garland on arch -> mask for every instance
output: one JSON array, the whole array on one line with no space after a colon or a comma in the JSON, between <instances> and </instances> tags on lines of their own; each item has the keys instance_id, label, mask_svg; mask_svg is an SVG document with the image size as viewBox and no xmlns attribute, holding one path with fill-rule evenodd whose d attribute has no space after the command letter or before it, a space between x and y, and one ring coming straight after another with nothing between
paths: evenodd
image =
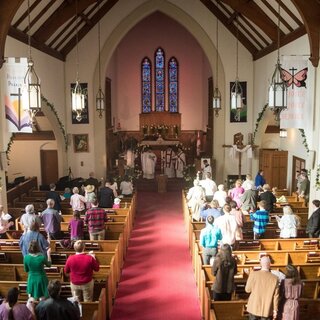
<instances>
[{"instance_id":1,"label":"garland on arch","mask_svg":"<svg viewBox=\"0 0 320 320\"><path fill-rule=\"evenodd\" d=\"M304 129L299 129L300 132L303 139L302 143L306 149L306 150L308 154L310 150L308 145Z\"/></svg>"},{"instance_id":2,"label":"garland on arch","mask_svg":"<svg viewBox=\"0 0 320 320\"><path fill-rule=\"evenodd\" d=\"M12 145L14 141L14 134L12 134L7 145L6 154L6 156L9 163L10 159L9 154L10 154Z\"/></svg>"},{"instance_id":3,"label":"garland on arch","mask_svg":"<svg viewBox=\"0 0 320 320\"><path fill-rule=\"evenodd\" d=\"M261 121L266 110L268 106L268 104L265 104L263 108L260 113L259 113L256 121L255 128L253 135L253 139L252 143L254 144L254 142L259 126L260 121Z\"/></svg>"},{"instance_id":4,"label":"garland on arch","mask_svg":"<svg viewBox=\"0 0 320 320\"><path fill-rule=\"evenodd\" d=\"M50 109L55 116L57 121L59 125L59 128L62 133L64 139L65 145L65 149L67 152L68 146L68 140L65 128L62 122L59 117L57 112L53 104L48 101L43 95L41 95L41 99Z\"/></svg>"}]
</instances>

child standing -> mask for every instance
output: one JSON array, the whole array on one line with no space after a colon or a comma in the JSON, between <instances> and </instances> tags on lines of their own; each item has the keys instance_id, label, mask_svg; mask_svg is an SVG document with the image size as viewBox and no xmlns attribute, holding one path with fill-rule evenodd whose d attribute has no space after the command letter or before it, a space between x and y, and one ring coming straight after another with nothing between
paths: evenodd
<instances>
[{"instance_id":1,"label":"child standing","mask_svg":"<svg viewBox=\"0 0 320 320\"><path fill-rule=\"evenodd\" d=\"M70 232L70 236L71 240L82 240L83 238L84 221L82 220L80 216L80 212L76 210L73 214L73 218L70 222L69 224Z\"/></svg>"},{"instance_id":2,"label":"child standing","mask_svg":"<svg viewBox=\"0 0 320 320\"><path fill-rule=\"evenodd\" d=\"M259 210L258 210L254 213L250 213L250 219L255 222L254 223L253 229L254 235L254 239L256 240L263 237L264 234L266 229L266 226L269 221L269 215L267 210L265 209L266 205L266 201L263 200L258 203L258 206Z\"/></svg>"}]
</instances>

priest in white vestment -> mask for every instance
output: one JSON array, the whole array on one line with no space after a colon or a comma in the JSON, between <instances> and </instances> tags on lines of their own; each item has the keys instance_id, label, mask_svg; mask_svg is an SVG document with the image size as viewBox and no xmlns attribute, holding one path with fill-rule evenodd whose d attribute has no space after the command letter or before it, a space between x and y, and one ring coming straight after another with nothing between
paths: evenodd
<instances>
[{"instance_id":1,"label":"priest in white vestment","mask_svg":"<svg viewBox=\"0 0 320 320\"><path fill-rule=\"evenodd\" d=\"M157 158L150 148L147 148L141 155L141 162L143 174L143 178L150 179L154 179L155 173L155 169Z\"/></svg>"},{"instance_id":2,"label":"priest in white vestment","mask_svg":"<svg viewBox=\"0 0 320 320\"><path fill-rule=\"evenodd\" d=\"M179 178L183 178L183 171L186 165L186 156L182 148L178 147L178 151L176 155L175 167L176 171L176 177Z\"/></svg>"}]
</instances>

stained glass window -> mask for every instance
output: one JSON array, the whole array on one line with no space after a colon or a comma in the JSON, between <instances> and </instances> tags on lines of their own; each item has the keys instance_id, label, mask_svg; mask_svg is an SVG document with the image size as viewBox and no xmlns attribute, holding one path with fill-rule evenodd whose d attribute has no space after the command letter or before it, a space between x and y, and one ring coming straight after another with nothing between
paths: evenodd
<instances>
[{"instance_id":1,"label":"stained glass window","mask_svg":"<svg viewBox=\"0 0 320 320\"><path fill-rule=\"evenodd\" d=\"M155 110L159 112L164 111L165 111L165 61L164 52L162 48L158 48L156 51L155 56Z\"/></svg>"},{"instance_id":2,"label":"stained glass window","mask_svg":"<svg viewBox=\"0 0 320 320\"><path fill-rule=\"evenodd\" d=\"M169 112L178 112L178 63L176 59L177 58L172 57L169 61L168 66L168 76L169 74L168 88L169 94L168 92L169 100Z\"/></svg>"},{"instance_id":3,"label":"stained glass window","mask_svg":"<svg viewBox=\"0 0 320 320\"><path fill-rule=\"evenodd\" d=\"M149 58L145 57L142 62L141 70L142 82L142 112L145 113L151 112L151 108L152 96L151 91L152 93L151 72L151 62Z\"/></svg>"}]
</instances>

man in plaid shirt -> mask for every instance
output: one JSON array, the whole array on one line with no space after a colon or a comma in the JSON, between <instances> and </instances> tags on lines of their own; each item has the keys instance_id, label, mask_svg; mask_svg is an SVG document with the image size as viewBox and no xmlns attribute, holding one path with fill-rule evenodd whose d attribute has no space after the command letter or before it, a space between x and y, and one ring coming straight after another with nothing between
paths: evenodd
<instances>
[{"instance_id":1,"label":"man in plaid shirt","mask_svg":"<svg viewBox=\"0 0 320 320\"><path fill-rule=\"evenodd\" d=\"M254 238L255 240L263 237L263 235L265 232L267 223L269 222L269 216L268 211L265 210L266 205L266 201L263 200L258 203L259 210L258 210L254 213L250 213L250 219L255 222L254 223L253 230L254 234Z\"/></svg>"},{"instance_id":2,"label":"man in plaid shirt","mask_svg":"<svg viewBox=\"0 0 320 320\"><path fill-rule=\"evenodd\" d=\"M98 200L95 199L92 203L92 207L86 211L85 218L85 223L87 224L90 237L90 240L105 240L105 222L107 222L107 214L105 210L101 208L98 207Z\"/></svg>"}]
</instances>

